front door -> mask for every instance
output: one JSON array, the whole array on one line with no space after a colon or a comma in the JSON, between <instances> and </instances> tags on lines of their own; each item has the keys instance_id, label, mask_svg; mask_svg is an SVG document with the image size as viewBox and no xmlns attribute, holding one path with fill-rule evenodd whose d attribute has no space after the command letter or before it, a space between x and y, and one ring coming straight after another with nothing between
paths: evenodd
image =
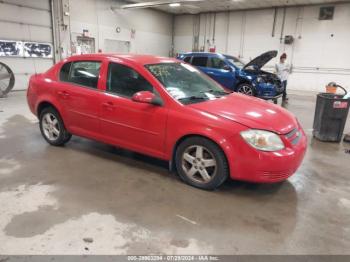
<instances>
[{"instance_id":1,"label":"front door","mask_svg":"<svg viewBox=\"0 0 350 262\"><path fill-rule=\"evenodd\" d=\"M132 150L162 158L164 157L164 145L168 110L163 106L158 106L150 104L134 102L131 98L134 94L140 91L149 91L157 94L157 92L151 84L140 74L135 70L128 66L122 64L111 62L108 67L108 71L106 85L106 90L100 102L101 112L101 131L110 143Z\"/></svg>"},{"instance_id":2,"label":"front door","mask_svg":"<svg viewBox=\"0 0 350 262\"><path fill-rule=\"evenodd\" d=\"M234 69L226 64L224 60L223 60L218 57L210 57L208 62L208 66L206 69L206 74L207 74L213 79L225 87L232 90L234 88L236 80L234 71L233 73L232 70L235 70Z\"/></svg>"}]
</instances>

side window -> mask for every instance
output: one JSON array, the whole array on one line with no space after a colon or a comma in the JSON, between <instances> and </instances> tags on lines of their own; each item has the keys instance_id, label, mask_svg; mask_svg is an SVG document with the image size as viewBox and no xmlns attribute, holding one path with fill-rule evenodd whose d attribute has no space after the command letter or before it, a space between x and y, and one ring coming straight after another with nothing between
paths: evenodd
<instances>
[{"instance_id":1,"label":"side window","mask_svg":"<svg viewBox=\"0 0 350 262\"><path fill-rule=\"evenodd\" d=\"M142 76L137 72L131 68L120 64L114 63L110 63L108 68L107 85L107 91L123 96L128 97L132 97L136 93L142 91L147 91L154 92L153 86Z\"/></svg>"},{"instance_id":2,"label":"side window","mask_svg":"<svg viewBox=\"0 0 350 262\"><path fill-rule=\"evenodd\" d=\"M193 57L192 60L192 65L197 66L203 67L207 67L207 63L208 59L207 57Z\"/></svg>"},{"instance_id":3,"label":"side window","mask_svg":"<svg viewBox=\"0 0 350 262\"><path fill-rule=\"evenodd\" d=\"M79 61L77 62L73 62L71 68L69 77L68 82L71 82L80 85L88 87L97 89L98 80L101 64L101 62L97 61Z\"/></svg>"},{"instance_id":4,"label":"side window","mask_svg":"<svg viewBox=\"0 0 350 262\"><path fill-rule=\"evenodd\" d=\"M184 62L189 63L190 63L190 61L192 57L190 56L188 56L184 58Z\"/></svg>"},{"instance_id":5,"label":"side window","mask_svg":"<svg viewBox=\"0 0 350 262\"><path fill-rule=\"evenodd\" d=\"M209 60L209 67L217 69L223 69L224 65L225 67L225 62L221 59L217 57L211 57Z\"/></svg>"},{"instance_id":6,"label":"side window","mask_svg":"<svg viewBox=\"0 0 350 262\"><path fill-rule=\"evenodd\" d=\"M69 63L65 63L61 68L59 76L60 81L62 81L67 82L69 79L69 75L71 64L71 62L67 62Z\"/></svg>"}]
</instances>

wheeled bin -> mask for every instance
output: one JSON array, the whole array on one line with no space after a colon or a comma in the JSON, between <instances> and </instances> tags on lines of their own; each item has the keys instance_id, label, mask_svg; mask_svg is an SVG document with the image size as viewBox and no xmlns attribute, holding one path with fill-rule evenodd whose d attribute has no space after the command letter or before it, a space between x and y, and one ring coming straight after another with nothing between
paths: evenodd
<instances>
[{"instance_id":1,"label":"wheeled bin","mask_svg":"<svg viewBox=\"0 0 350 262\"><path fill-rule=\"evenodd\" d=\"M321 93L317 95L316 107L314 116L313 131L313 136L318 139L322 141L331 142L339 142L341 141L345 125L349 109L350 99L343 99L344 95L340 95L328 93Z\"/></svg>"}]
</instances>

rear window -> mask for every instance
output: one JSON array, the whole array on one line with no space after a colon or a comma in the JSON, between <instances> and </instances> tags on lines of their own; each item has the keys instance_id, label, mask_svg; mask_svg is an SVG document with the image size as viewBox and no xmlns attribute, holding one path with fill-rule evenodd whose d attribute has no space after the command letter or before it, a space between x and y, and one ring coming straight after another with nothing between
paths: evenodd
<instances>
[{"instance_id":1,"label":"rear window","mask_svg":"<svg viewBox=\"0 0 350 262\"><path fill-rule=\"evenodd\" d=\"M66 63L62 66L59 77L60 80L63 81L67 82L69 78L69 74L71 65L71 62L67 62L69 63Z\"/></svg>"},{"instance_id":2,"label":"rear window","mask_svg":"<svg viewBox=\"0 0 350 262\"><path fill-rule=\"evenodd\" d=\"M190 63L191 57L192 56L189 56L184 58L184 62L189 63Z\"/></svg>"},{"instance_id":3,"label":"rear window","mask_svg":"<svg viewBox=\"0 0 350 262\"><path fill-rule=\"evenodd\" d=\"M192 65L197 66L204 67L208 66L207 65L208 58L206 57L193 57L192 61Z\"/></svg>"},{"instance_id":4,"label":"rear window","mask_svg":"<svg viewBox=\"0 0 350 262\"><path fill-rule=\"evenodd\" d=\"M73 83L78 85L87 87L97 89L99 73L100 71L101 62L97 61L79 61L75 62L69 62L63 65L60 72L60 79L61 81Z\"/></svg>"}]
</instances>

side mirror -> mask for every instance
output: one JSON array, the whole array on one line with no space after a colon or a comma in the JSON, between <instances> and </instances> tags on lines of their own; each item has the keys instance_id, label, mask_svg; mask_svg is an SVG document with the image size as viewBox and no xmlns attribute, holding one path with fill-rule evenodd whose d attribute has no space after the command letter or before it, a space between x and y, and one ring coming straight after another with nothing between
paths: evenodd
<instances>
[{"instance_id":1,"label":"side mirror","mask_svg":"<svg viewBox=\"0 0 350 262\"><path fill-rule=\"evenodd\" d=\"M132 97L132 101L142 103L146 103L156 105L161 105L163 104L160 98L159 98L153 93L149 91L142 91L135 93Z\"/></svg>"},{"instance_id":2,"label":"side mirror","mask_svg":"<svg viewBox=\"0 0 350 262\"><path fill-rule=\"evenodd\" d=\"M224 65L223 68L223 70L227 71L232 72L232 68L228 65Z\"/></svg>"}]
</instances>

